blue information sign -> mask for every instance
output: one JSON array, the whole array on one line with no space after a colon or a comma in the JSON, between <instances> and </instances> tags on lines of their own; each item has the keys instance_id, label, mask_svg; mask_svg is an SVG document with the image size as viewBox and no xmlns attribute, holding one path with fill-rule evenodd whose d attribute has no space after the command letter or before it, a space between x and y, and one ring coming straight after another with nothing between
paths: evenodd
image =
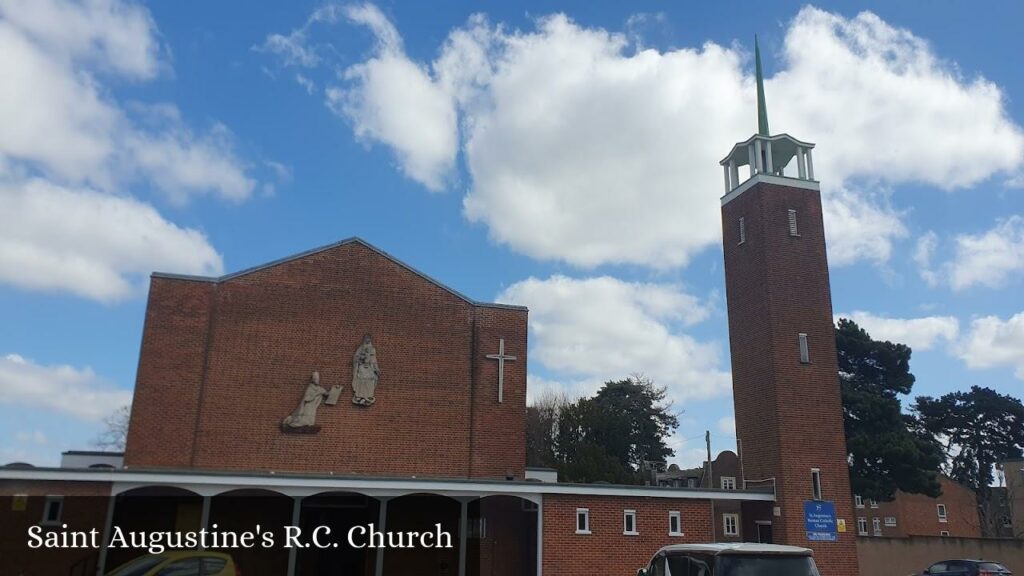
<instances>
[{"instance_id":1,"label":"blue information sign","mask_svg":"<svg viewBox=\"0 0 1024 576\"><path fill-rule=\"evenodd\" d=\"M837 526L834 503L829 501L805 501L804 509L805 515L805 527L808 541L837 541Z\"/></svg>"}]
</instances>

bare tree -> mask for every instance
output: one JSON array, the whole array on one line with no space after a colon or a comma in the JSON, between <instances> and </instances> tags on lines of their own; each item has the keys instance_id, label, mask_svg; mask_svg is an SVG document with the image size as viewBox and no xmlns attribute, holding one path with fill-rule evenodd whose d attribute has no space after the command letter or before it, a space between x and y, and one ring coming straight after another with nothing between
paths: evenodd
<instances>
[{"instance_id":1,"label":"bare tree","mask_svg":"<svg viewBox=\"0 0 1024 576\"><path fill-rule=\"evenodd\" d=\"M124 450L126 441L130 416L130 405L124 405L116 410L104 419L104 429L96 438L93 442L94 446L102 450L107 451L119 452Z\"/></svg>"}]
</instances>

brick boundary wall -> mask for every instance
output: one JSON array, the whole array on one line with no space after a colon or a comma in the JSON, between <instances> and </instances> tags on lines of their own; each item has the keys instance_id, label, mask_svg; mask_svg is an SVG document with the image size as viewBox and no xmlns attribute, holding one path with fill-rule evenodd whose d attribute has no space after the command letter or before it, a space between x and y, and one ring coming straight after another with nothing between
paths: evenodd
<instances>
[{"instance_id":1,"label":"brick boundary wall","mask_svg":"<svg viewBox=\"0 0 1024 576\"><path fill-rule=\"evenodd\" d=\"M861 576L905 576L918 574L935 562L951 559L985 559L1002 563L1015 574L1024 574L1024 539L996 539L911 536L906 538L864 537L857 538L857 549Z\"/></svg>"}]
</instances>

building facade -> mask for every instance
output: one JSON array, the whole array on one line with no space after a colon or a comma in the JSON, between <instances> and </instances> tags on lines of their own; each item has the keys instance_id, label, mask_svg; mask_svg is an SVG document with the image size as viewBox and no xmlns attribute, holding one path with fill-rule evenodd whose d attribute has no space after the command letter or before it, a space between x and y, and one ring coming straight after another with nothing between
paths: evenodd
<instances>
[{"instance_id":1,"label":"building facade","mask_svg":"<svg viewBox=\"0 0 1024 576\"><path fill-rule=\"evenodd\" d=\"M911 494L898 491L891 502L879 502L854 495L854 509L857 519L857 532L858 536L879 537L938 536L969 538L979 538L984 536L978 512L978 502L975 492L943 475L938 477L942 492L939 497L934 498L921 494Z\"/></svg>"}]
</instances>

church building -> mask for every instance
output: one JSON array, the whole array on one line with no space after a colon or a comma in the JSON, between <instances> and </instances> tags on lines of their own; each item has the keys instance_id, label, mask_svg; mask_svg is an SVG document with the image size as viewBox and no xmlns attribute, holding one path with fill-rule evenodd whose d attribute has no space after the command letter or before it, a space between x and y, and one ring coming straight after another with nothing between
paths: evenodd
<instances>
[{"instance_id":1,"label":"church building","mask_svg":"<svg viewBox=\"0 0 1024 576\"><path fill-rule=\"evenodd\" d=\"M845 527L854 517L847 473L819 185L814 176L810 144L783 134L769 135L758 61L759 131L722 160L725 183L722 212L730 339L739 448L736 481L717 485L639 486L558 483L550 471L526 468L527 308L474 301L360 239L351 239L217 278L152 274L123 466L0 467L0 565L11 574L102 574L147 552L103 545L118 531L269 531L283 544L285 527L299 527L306 535L325 525L342 546L208 547L231 554L241 575L555 575L635 574L662 545L728 540L785 543L813 548L822 575L857 575L855 532ZM373 547L368 534L360 547L344 543L344 535L369 526L382 533L449 534L449 546ZM26 533L38 525L43 532L98 530L100 547L29 550Z\"/></svg>"}]
</instances>

